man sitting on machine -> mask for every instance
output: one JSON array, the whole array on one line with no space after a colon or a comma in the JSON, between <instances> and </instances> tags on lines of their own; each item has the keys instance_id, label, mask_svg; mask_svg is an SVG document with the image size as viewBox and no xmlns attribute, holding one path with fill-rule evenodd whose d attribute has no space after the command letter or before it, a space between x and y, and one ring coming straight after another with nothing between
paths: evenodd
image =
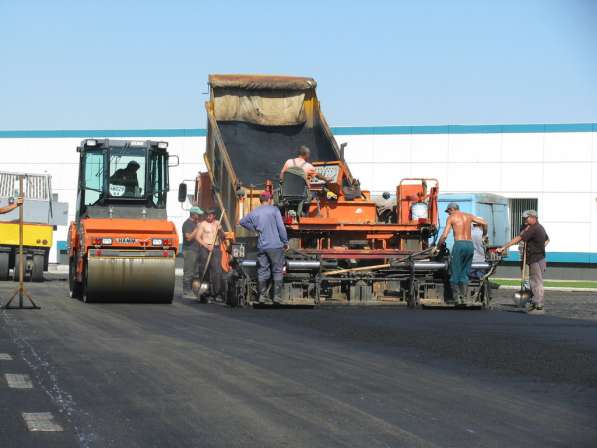
<instances>
[{"instance_id":1,"label":"man sitting on machine","mask_svg":"<svg viewBox=\"0 0 597 448\"><path fill-rule=\"evenodd\" d=\"M299 146L298 157L289 159L286 161L280 173L280 181L283 182L284 173L290 170L290 171L303 176L308 184L312 178L316 178L328 183L331 180L318 173L313 165L309 163L310 155L310 150L306 145ZM302 170L302 173L299 171Z\"/></svg>"}]
</instances>

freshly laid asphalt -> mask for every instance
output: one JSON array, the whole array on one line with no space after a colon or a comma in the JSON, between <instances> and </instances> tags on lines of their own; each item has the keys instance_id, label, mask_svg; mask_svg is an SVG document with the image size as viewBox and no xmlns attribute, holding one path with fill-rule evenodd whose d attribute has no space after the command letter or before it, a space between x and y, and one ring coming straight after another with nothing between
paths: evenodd
<instances>
[{"instance_id":1,"label":"freshly laid asphalt","mask_svg":"<svg viewBox=\"0 0 597 448\"><path fill-rule=\"evenodd\" d=\"M85 304L67 297L67 282L56 279L27 286L42 310L0 310L0 354L10 354L14 360L0 360L0 447L400 447L417 446L464 447L597 446L597 294L548 292L546 316L527 316L509 306L511 291L499 291L494 311L434 310L410 310L403 307L321 307L317 309L232 309L216 304L205 305L177 298L172 305L136 304ZM51 412L64 432L28 432L21 412ZM33 389L10 389L4 377L6 373L29 374ZM5 300L15 285L6 281L0 284L0 295Z\"/></svg>"}]
</instances>

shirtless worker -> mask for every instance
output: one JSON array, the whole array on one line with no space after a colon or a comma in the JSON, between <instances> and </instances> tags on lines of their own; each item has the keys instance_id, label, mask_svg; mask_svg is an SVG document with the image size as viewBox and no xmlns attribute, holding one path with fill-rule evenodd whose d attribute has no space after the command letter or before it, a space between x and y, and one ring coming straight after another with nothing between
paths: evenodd
<instances>
[{"instance_id":1,"label":"shirtless worker","mask_svg":"<svg viewBox=\"0 0 597 448\"><path fill-rule=\"evenodd\" d=\"M222 230L219 222L215 220L216 212L212 209L207 211L206 219L198 224L195 238L199 246L199 275L201 275L207 263L210 252L212 253L206 273L209 277L210 291L210 296L217 300L221 300L223 291L222 284L223 280L222 275L221 259L220 244L221 240L220 238Z\"/></svg>"},{"instance_id":2,"label":"shirtless worker","mask_svg":"<svg viewBox=\"0 0 597 448\"><path fill-rule=\"evenodd\" d=\"M307 146L303 145L299 147L298 156L295 158L288 159L285 163L280 173L280 181L282 181L284 173L291 167L297 167L302 168L304 172L305 178L308 182L313 178L319 179L325 182L330 182L330 180L324 176L318 173L313 165L309 163L310 158L311 154L310 150Z\"/></svg>"},{"instance_id":3,"label":"shirtless worker","mask_svg":"<svg viewBox=\"0 0 597 448\"><path fill-rule=\"evenodd\" d=\"M468 297L468 292L469 274L472 263L474 252L474 246L472 241L471 230L473 223L477 223L483 227L487 226L486 221L471 214L461 212L457 203L451 202L445 211L449 214L444 231L438 242L438 247L443 245L451 229L454 237L454 243L451 256L451 274L450 281L454 297L457 305L463 304Z\"/></svg>"}]
</instances>

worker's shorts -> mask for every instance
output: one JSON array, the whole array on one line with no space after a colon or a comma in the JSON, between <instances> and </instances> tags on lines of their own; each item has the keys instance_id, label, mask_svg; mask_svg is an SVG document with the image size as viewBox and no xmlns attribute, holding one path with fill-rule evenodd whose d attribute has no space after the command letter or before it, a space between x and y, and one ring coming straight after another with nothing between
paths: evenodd
<instances>
[{"instance_id":1,"label":"worker's shorts","mask_svg":"<svg viewBox=\"0 0 597 448\"><path fill-rule=\"evenodd\" d=\"M258 280L263 281L269 280L273 276L273 281L280 281L283 277L283 271L285 264L284 248L277 248L275 249L271 249L259 250L257 257L257 265Z\"/></svg>"},{"instance_id":2,"label":"worker's shorts","mask_svg":"<svg viewBox=\"0 0 597 448\"><path fill-rule=\"evenodd\" d=\"M469 280L469 272L471 268L474 252L474 247L472 241L459 240L454 242L452 250L451 265L451 272L450 283L455 284L468 284Z\"/></svg>"}]
</instances>

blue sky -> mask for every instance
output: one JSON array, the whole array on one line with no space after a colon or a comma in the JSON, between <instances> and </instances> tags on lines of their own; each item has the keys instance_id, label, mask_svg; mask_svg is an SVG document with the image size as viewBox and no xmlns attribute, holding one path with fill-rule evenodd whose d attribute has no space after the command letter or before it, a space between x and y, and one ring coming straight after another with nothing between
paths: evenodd
<instances>
[{"instance_id":1,"label":"blue sky","mask_svg":"<svg viewBox=\"0 0 597 448\"><path fill-rule=\"evenodd\" d=\"M318 82L318 93L331 126L461 124L556 123L597 122L597 1L480 1L309 1L293 2L271 1L66 1L0 0L0 130L68 129L205 128L204 104L208 73L269 73L313 76Z\"/></svg>"}]
</instances>

